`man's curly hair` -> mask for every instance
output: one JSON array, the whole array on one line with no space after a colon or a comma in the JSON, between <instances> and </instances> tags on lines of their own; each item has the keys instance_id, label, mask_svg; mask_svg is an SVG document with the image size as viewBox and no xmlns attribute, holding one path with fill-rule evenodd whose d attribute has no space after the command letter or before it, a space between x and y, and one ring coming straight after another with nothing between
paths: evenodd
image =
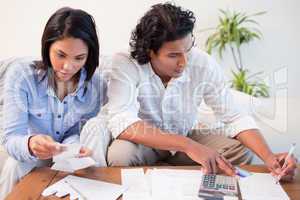
<instances>
[{"instance_id":1,"label":"man's curly hair","mask_svg":"<svg viewBox=\"0 0 300 200\"><path fill-rule=\"evenodd\" d=\"M141 18L135 29L132 33L130 42L131 52L131 56L136 59L139 64L147 64L150 60L150 50L153 50L156 54L160 47L164 44L162 43L180 39L186 36L193 31L194 26L195 22L195 18L193 12L188 10L184 10L180 7L174 5L170 3L163 4L159 4L153 5L149 11Z\"/></svg>"}]
</instances>

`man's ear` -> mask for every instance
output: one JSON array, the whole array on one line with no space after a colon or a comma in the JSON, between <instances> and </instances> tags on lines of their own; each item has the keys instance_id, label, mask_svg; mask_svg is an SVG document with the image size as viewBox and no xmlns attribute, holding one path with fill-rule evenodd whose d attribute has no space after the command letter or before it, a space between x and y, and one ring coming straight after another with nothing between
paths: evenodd
<instances>
[{"instance_id":1,"label":"man's ear","mask_svg":"<svg viewBox=\"0 0 300 200\"><path fill-rule=\"evenodd\" d=\"M152 58L156 57L156 55L154 51L153 50L149 50L149 55L150 59L154 59Z\"/></svg>"}]
</instances>

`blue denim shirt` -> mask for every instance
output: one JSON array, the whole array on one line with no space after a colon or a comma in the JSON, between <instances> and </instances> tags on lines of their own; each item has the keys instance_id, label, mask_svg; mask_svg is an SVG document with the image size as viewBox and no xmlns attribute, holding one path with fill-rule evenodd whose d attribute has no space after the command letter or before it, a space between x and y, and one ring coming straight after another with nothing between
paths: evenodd
<instances>
[{"instance_id":1,"label":"blue denim shirt","mask_svg":"<svg viewBox=\"0 0 300 200\"><path fill-rule=\"evenodd\" d=\"M83 67L80 72L80 79L76 91L67 95L61 102L57 97L52 86L50 86L49 76L51 69L47 71L36 68L34 61L20 61L10 66L5 77L4 94L4 105L3 109L4 117L4 122L3 126L4 130L3 144L9 155L20 161L33 161L37 159L29 153L28 144L28 140L31 135L40 134L50 135L56 141L62 143L70 143L79 142L79 135L82 125L90 118L96 116L99 111L101 106L106 102L106 83L98 68L89 82L85 83L86 71Z\"/></svg>"}]
</instances>

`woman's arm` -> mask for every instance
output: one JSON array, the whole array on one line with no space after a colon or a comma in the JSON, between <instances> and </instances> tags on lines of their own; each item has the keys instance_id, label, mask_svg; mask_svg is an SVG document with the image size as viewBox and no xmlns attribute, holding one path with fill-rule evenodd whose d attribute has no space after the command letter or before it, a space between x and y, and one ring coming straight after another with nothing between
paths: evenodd
<instances>
[{"instance_id":1,"label":"woman's arm","mask_svg":"<svg viewBox=\"0 0 300 200\"><path fill-rule=\"evenodd\" d=\"M29 100L29 94L33 93L37 93L36 89L34 72L31 70L30 66L31 62L25 63L18 61L11 65L6 73L4 84L4 104L3 108L4 120L4 133L2 143L10 156L14 157L16 160L24 162L43 157L43 158L48 157L56 152L57 144L50 136L42 135L39 133L28 133L29 127L29 106L31 102Z\"/></svg>"},{"instance_id":2,"label":"woman's arm","mask_svg":"<svg viewBox=\"0 0 300 200\"><path fill-rule=\"evenodd\" d=\"M4 133L2 142L7 151L9 155L20 161L26 161L35 159L30 153L28 147L28 142L30 135L27 134L28 128L28 111L27 80L24 76L23 72L22 65L18 63L15 63L8 67L8 70L5 75L3 97L4 95L3 116L4 121L3 123Z\"/></svg>"}]
</instances>

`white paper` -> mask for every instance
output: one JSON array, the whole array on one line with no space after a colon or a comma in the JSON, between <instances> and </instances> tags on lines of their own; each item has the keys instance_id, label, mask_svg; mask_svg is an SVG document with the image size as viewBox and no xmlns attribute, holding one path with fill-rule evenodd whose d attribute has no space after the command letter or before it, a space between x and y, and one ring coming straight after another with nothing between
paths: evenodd
<instances>
[{"instance_id":1,"label":"white paper","mask_svg":"<svg viewBox=\"0 0 300 200\"><path fill-rule=\"evenodd\" d=\"M151 200L175 199L186 200L202 200L198 196L199 185L201 181L202 175L201 171L197 170L187 170L165 169L148 169L145 175L142 168L135 169L122 169L122 184L129 187L128 191L123 194L123 200L138 200L142 199Z\"/></svg>"},{"instance_id":2,"label":"white paper","mask_svg":"<svg viewBox=\"0 0 300 200\"><path fill-rule=\"evenodd\" d=\"M72 158L68 159L68 161L72 169L77 170L89 167L90 166L92 166L96 164L96 162L90 157L84 157L80 158Z\"/></svg>"},{"instance_id":3,"label":"white paper","mask_svg":"<svg viewBox=\"0 0 300 200\"><path fill-rule=\"evenodd\" d=\"M276 180L271 174L265 173L254 173L250 176L246 177L239 180L239 184L241 192L243 199L248 200L289 200L288 196L283 189L280 184L276 184Z\"/></svg>"},{"instance_id":4,"label":"white paper","mask_svg":"<svg viewBox=\"0 0 300 200\"><path fill-rule=\"evenodd\" d=\"M127 188L120 185L104 182L85 178L69 175L56 183L46 188L42 193L43 196L48 196L54 194L58 195L59 196L62 194L70 194L70 199L74 199L78 198L80 199L95 200L101 199L110 200L114 200L118 198L126 189ZM72 187L74 187L78 192L79 190L82 195L78 194ZM65 181L73 185L70 187Z\"/></svg>"},{"instance_id":5,"label":"white paper","mask_svg":"<svg viewBox=\"0 0 300 200\"><path fill-rule=\"evenodd\" d=\"M72 173L75 171L72 169L67 161L62 161L64 162L58 162L54 163L51 167L52 170L62 171Z\"/></svg>"},{"instance_id":6,"label":"white paper","mask_svg":"<svg viewBox=\"0 0 300 200\"><path fill-rule=\"evenodd\" d=\"M57 162L52 165L51 169L56 170L68 172L72 173L73 172L77 170L89 167L94 165L97 163L90 157L84 157L82 158L70 158L66 160Z\"/></svg>"},{"instance_id":7,"label":"white paper","mask_svg":"<svg viewBox=\"0 0 300 200\"><path fill-rule=\"evenodd\" d=\"M177 200L181 200L202 199L198 197L198 192L202 177L203 174L198 170L186 170L164 169L154 169L151 173L151 178L152 196L155 200L172 199Z\"/></svg>"},{"instance_id":8,"label":"white paper","mask_svg":"<svg viewBox=\"0 0 300 200\"><path fill-rule=\"evenodd\" d=\"M81 146L79 145L81 144L79 144L73 143L75 144L61 144L61 145L65 150L61 153L53 157L53 162L57 162L64 161L67 159L76 157L79 154Z\"/></svg>"},{"instance_id":9,"label":"white paper","mask_svg":"<svg viewBox=\"0 0 300 200\"><path fill-rule=\"evenodd\" d=\"M140 199L146 200L150 200L151 198L150 189L151 189L149 184L146 179L143 168L135 168L133 169L122 169L121 171L122 185L128 187L128 190L123 194L122 199L125 200L142 200Z\"/></svg>"},{"instance_id":10,"label":"white paper","mask_svg":"<svg viewBox=\"0 0 300 200\"><path fill-rule=\"evenodd\" d=\"M92 166L96 164L96 162L90 157L85 157L79 158L77 157L80 151L81 146L78 144L71 144L65 145L64 143L63 147L65 148L65 151L53 157L53 161L55 163L52 165L51 169L56 170L68 172L73 172L77 170Z\"/></svg>"}]
</instances>

